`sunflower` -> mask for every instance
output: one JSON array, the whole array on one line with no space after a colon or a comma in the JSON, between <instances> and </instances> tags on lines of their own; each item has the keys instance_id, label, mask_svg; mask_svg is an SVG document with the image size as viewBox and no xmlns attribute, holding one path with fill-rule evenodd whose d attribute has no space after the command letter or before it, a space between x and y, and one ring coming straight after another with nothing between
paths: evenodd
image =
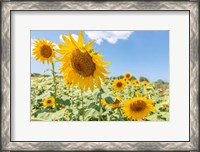
<instances>
[{"instance_id":1,"label":"sunflower","mask_svg":"<svg viewBox=\"0 0 200 152\"><path fill-rule=\"evenodd\" d=\"M114 89L117 91L122 91L124 89L126 82L122 79L115 79L112 85L113 85Z\"/></svg>"},{"instance_id":2,"label":"sunflower","mask_svg":"<svg viewBox=\"0 0 200 152\"><path fill-rule=\"evenodd\" d=\"M127 85L132 83L131 82L129 79L128 79L125 81Z\"/></svg>"},{"instance_id":3,"label":"sunflower","mask_svg":"<svg viewBox=\"0 0 200 152\"><path fill-rule=\"evenodd\" d=\"M144 85L142 86L146 88L148 86L148 82L147 81L143 81L142 85Z\"/></svg>"},{"instance_id":4,"label":"sunflower","mask_svg":"<svg viewBox=\"0 0 200 152\"><path fill-rule=\"evenodd\" d=\"M125 76L122 80L125 82L129 79L126 79Z\"/></svg>"},{"instance_id":5,"label":"sunflower","mask_svg":"<svg viewBox=\"0 0 200 152\"><path fill-rule=\"evenodd\" d=\"M132 77L132 74L128 72L126 74L125 72L124 78L129 79Z\"/></svg>"},{"instance_id":6,"label":"sunflower","mask_svg":"<svg viewBox=\"0 0 200 152\"><path fill-rule=\"evenodd\" d=\"M73 86L77 85L82 89L86 91L87 91L89 87L93 92L95 83L98 88L101 88L101 80L105 80L106 76L103 74L109 74L109 72L104 67L111 63L102 61L102 58L105 56L100 55L92 49L92 44L93 46L94 41L92 41L84 45L84 41L82 32L79 32L78 41L79 42L76 42L69 32L68 34L69 38L65 37L67 36L62 35L63 41L64 39L65 44L58 44L58 45L60 49L56 51L63 55L62 56L62 57L58 59L62 62L62 64L60 68L60 72L64 73L64 78L65 82L71 82Z\"/></svg>"},{"instance_id":7,"label":"sunflower","mask_svg":"<svg viewBox=\"0 0 200 152\"><path fill-rule=\"evenodd\" d=\"M138 97L135 97L131 99L124 101L124 103L122 109L124 113L125 116L130 119L135 120L139 120L143 118L148 116L150 112L154 112L156 110L154 106L152 104L155 102L151 99L147 99L146 97L142 97L136 96Z\"/></svg>"},{"instance_id":8,"label":"sunflower","mask_svg":"<svg viewBox=\"0 0 200 152\"><path fill-rule=\"evenodd\" d=\"M52 61L53 57L55 57L55 52L53 48L55 45L54 46L53 42L45 40L45 39L40 40L39 38L38 40L37 40L33 42L34 46L33 51L33 56L34 56L36 60L38 60L42 63L44 64L45 61L47 61L47 63L52 63L53 59Z\"/></svg>"},{"instance_id":9,"label":"sunflower","mask_svg":"<svg viewBox=\"0 0 200 152\"><path fill-rule=\"evenodd\" d=\"M120 96L117 96L115 102L111 104L108 104L105 99L102 99L101 104L106 107L117 108L121 107L120 106L120 100L121 100Z\"/></svg>"},{"instance_id":10,"label":"sunflower","mask_svg":"<svg viewBox=\"0 0 200 152\"><path fill-rule=\"evenodd\" d=\"M54 106L55 106L55 99L52 97L48 98L47 98L43 100L43 106L47 107Z\"/></svg>"},{"instance_id":11,"label":"sunflower","mask_svg":"<svg viewBox=\"0 0 200 152\"><path fill-rule=\"evenodd\" d=\"M134 85L139 85L140 84L139 80L135 79L133 82Z\"/></svg>"}]
</instances>

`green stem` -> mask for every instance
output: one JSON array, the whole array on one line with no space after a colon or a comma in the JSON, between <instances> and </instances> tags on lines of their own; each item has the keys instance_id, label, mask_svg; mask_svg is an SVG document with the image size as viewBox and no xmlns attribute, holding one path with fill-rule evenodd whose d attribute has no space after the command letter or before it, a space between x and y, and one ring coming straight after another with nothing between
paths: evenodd
<instances>
[{"instance_id":1,"label":"green stem","mask_svg":"<svg viewBox=\"0 0 200 152\"><path fill-rule=\"evenodd\" d=\"M102 114L102 110L101 97L99 99L99 121L101 121Z\"/></svg>"},{"instance_id":2,"label":"green stem","mask_svg":"<svg viewBox=\"0 0 200 152\"><path fill-rule=\"evenodd\" d=\"M83 109L82 114L83 120L84 122L84 113L85 115L84 110L84 103L83 98L84 100L83 96L83 92L81 88L81 93L82 101L81 99L82 107L82 111Z\"/></svg>"},{"instance_id":3,"label":"green stem","mask_svg":"<svg viewBox=\"0 0 200 152\"><path fill-rule=\"evenodd\" d=\"M55 106L55 110L57 108L56 101L56 90L57 92L56 83L56 79L54 67L54 63L52 61L52 72L53 78L54 88L54 92Z\"/></svg>"},{"instance_id":4,"label":"green stem","mask_svg":"<svg viewBox=\"0 0 200 152\"><path fill-rule=\"evenodd\" d=\"M119 114L119 118L120 120L124 120L122 114L120 110L120 108L117 108Z\"/></svg>"},{"instance_id":5,"label":"green stem","mask_svg":"<svg viewBox=\"0 0 200 152\"><path fill-rule=\"evenodd\" d=\"M71 95L72 103L74 106L73 94L73 89L70 85L69 87Z\"/></svg>"}]
</instances>

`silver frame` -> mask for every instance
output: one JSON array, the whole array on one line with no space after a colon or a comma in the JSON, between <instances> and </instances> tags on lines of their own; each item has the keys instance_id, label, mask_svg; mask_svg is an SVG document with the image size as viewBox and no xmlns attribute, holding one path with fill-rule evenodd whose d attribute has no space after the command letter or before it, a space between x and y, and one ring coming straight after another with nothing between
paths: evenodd
<instances>
[{"instance_id":1,"label":"silver frame","mask_svg":"<svg viewBox=\"0 0 200 152\"><path fill-rule=\"evenodd\" d=\"M199 102L199 54L198 55L199 48L199 6L200 6L199 2L192 1L188 2L184 1L169 2L159 1L155 2L133 1L103 1L99 2L89 1L60 1L55 2L33 1L27 2L29 1L13 1L3 0L1 3L1 46L2 50L1 55L1 100L1 144L2 150L8 150L6 151L15 150L57 150L55 151L64 150L81 150L79 151L88 150L136 150L134 151L143 150L152 150L154 151L159 150L182 151L180 150L189 151L199 151ZM15 10L185 10L190 11L190 141L188 142L116 142L14 142L10 140L11 135L10 132L10 97L11 93L10 82L11 77L10 72L10 49L11 41L10 37L11 15L11 11Z\"/></svg>"}]
</instances>

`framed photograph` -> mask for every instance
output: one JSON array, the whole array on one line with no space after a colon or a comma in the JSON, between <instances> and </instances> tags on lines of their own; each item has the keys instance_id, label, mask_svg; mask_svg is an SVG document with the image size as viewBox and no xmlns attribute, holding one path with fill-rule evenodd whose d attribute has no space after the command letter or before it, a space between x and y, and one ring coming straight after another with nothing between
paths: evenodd
<instances>
[{"instance_id":1,"label":"framed photograph","mask_svg":"<svg viewBox=\"0 0 200 152\"><path fill-rule=\"evenodd\" d=\"M37 151L48 150L59 151L70 150L83 151L102 150L111 151L115 150L134 151L142 150L161 151L178 151L183 150L192 151L199 150L199 36L199 9L200 3L196 1L183 1L171 2L158 1L152 2L140 1L103 1L99 2L89 1L4 1L1 4L1 87L1 150L11 151L16 150L32 150Z\"/></svg>"}]
</instances>

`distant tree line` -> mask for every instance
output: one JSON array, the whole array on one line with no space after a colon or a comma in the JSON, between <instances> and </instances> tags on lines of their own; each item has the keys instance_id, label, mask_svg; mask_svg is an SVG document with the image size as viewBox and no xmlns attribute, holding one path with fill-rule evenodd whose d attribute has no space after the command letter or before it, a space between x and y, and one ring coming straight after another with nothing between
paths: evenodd
<instances>
[{"instance_id":1,"label":"distant tree line","mask_svg":"<svg viewBox=\"0 0 200 152\"><path fill-rule=\"evenodd\" d=\"M38 77L39 76L48 77L51 75L44 74L44 75L37 73L31 73L31 77ZM156 82L155 80L155 83L159 84L157 85L168 84L168 82L166 82L160 79L159 78ZM149 81L146 77L142 76L140 76L139 79L140 82L145 81L149 82ZM125 76L121 75L117 77L109 77L109 79L121 79ZM132 77L130 80L134 80L137 78L133 76ZM63 76L59 76L57 77L61 77Z\"/></svg>"},{"instance_id":2,"label":"distant tree line","mask_svg":"<svg viewBox=\"0 0 200 152\"><path fill-rule=\"evenodd\" d=\"M160 79L159 78L156 82L155 80L155 83L162 84L168 84L168 82L166 82ZM149 82L149 81L146 77L142 76L140 76L139 79L140 82L146 81ZM125 76L121 75L117 77L112 76L114 77L110 77L110 79L121 79ZM137 78L133 76L132 77L130 80L134 80Z\"/></svg>"},{"instance_id":3,"label":"distant tree line","mask_svg":"<svg viewBox=\"0 0 200 152\"><path fill-rule=\"evenodd\" d=\"M31 73L31 77L37 77L39 76L48 77L52 75L45 74L33 73ZM56 76L59 77L63 77L61 76Z\"/></svg>"}]
</instances>

